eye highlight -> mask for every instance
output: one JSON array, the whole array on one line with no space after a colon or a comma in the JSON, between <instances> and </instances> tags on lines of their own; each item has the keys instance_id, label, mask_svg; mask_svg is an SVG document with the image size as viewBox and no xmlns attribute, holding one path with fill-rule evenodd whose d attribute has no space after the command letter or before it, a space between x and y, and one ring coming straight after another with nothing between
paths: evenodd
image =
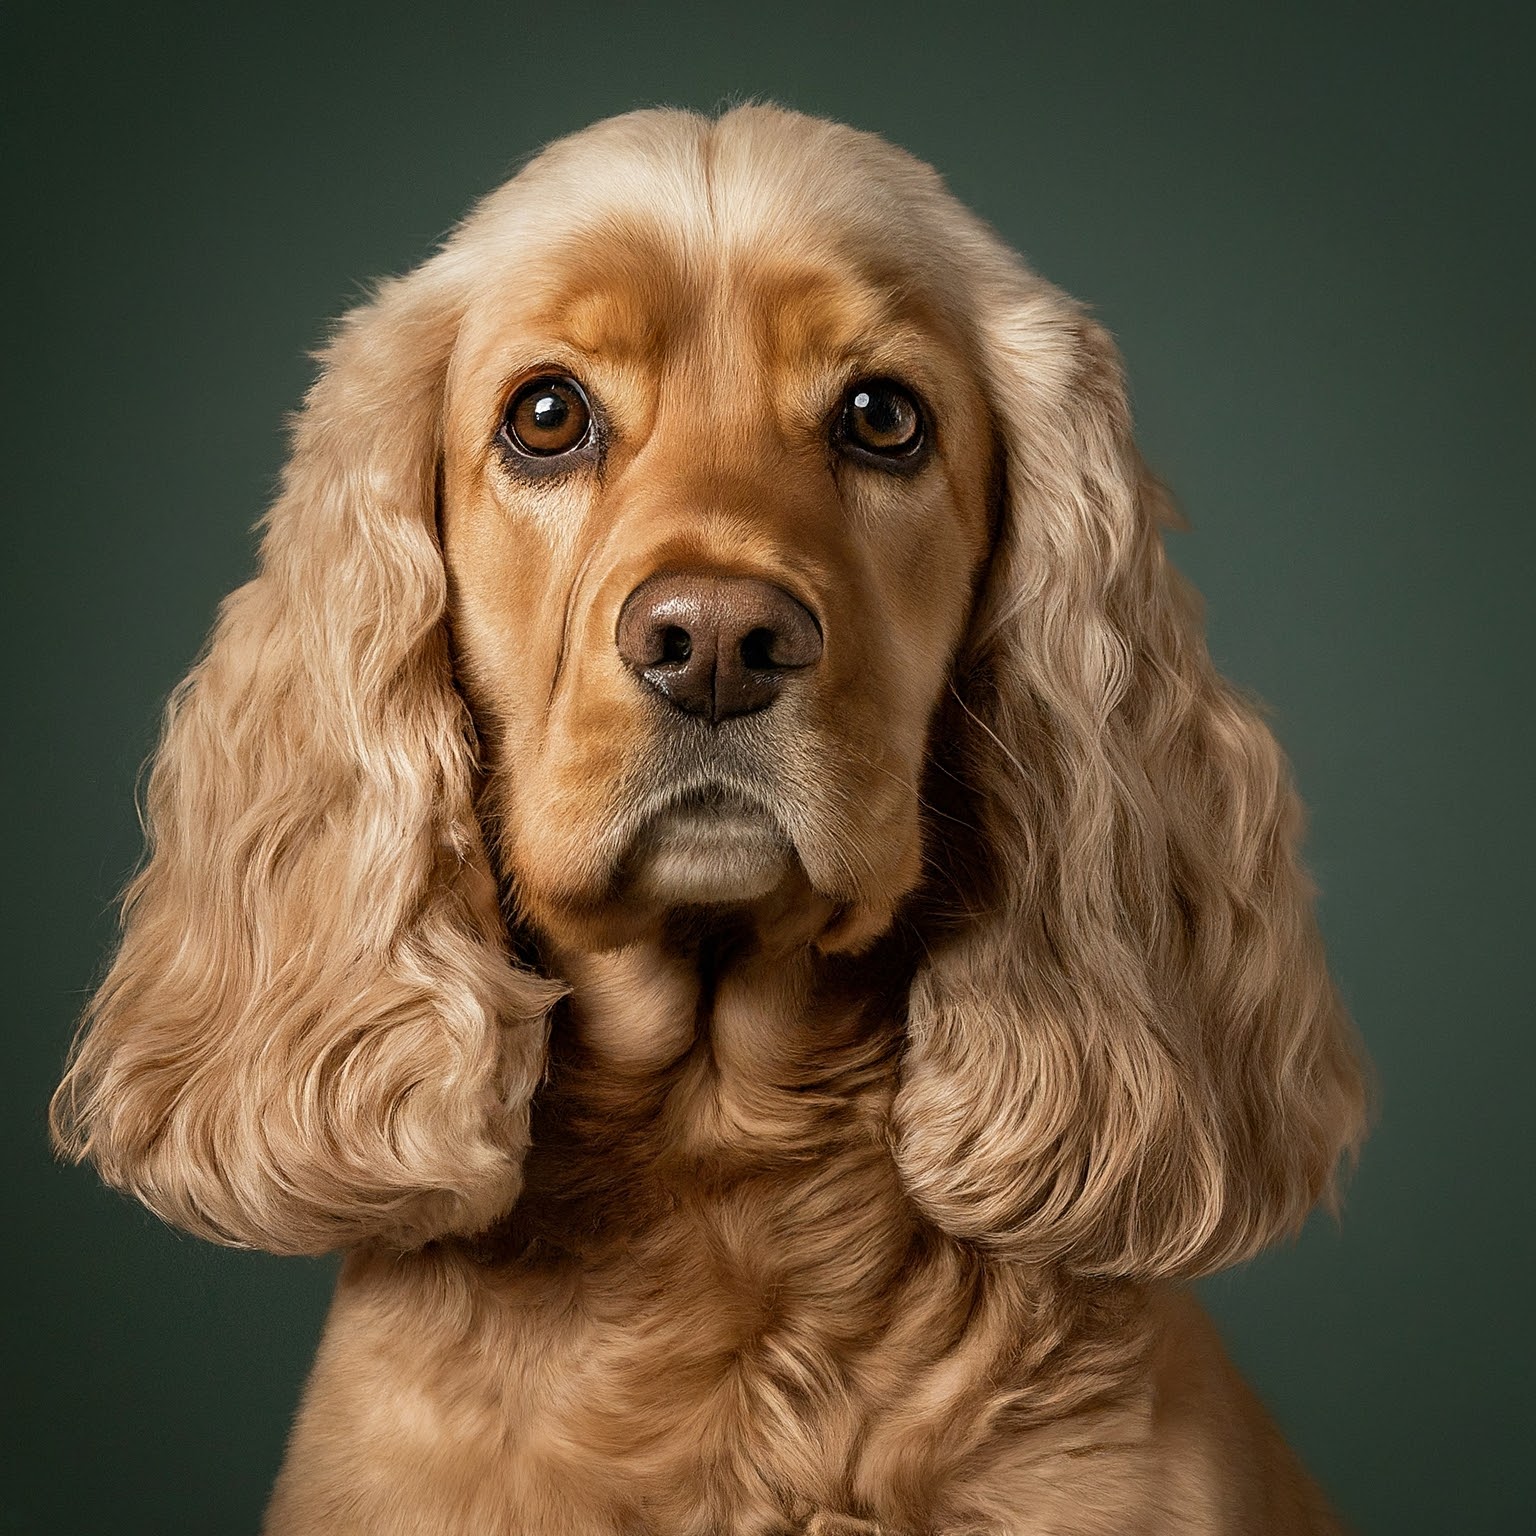
<instances>
[{"instance_id":1,"label":"eye highlight","mask_svg":"<svg viewBox=\"0 0 1536 1536\"><path fill-rule=\"evenodd\" d=\"M592 433L592 411L582 386L570 376L547 374L530 379L516 389L507 404L500 433L515 451L529 457L548 458L570 453L586 444Z\"/></svg>"},{"instance_id":2,"label":"eye highlight","mask_svg":"<svg viewBox=\"0 0 1536 1536\"><path fill-rule=\"evenodd\" d=\"M854 382L845 396L837 430L841 445L858 455L890 462L890 467L897 467L897 462L911 460L925 444L923 413L915 397L903 386L889 379L870 379Z\"/></svg>"}]
</instances>

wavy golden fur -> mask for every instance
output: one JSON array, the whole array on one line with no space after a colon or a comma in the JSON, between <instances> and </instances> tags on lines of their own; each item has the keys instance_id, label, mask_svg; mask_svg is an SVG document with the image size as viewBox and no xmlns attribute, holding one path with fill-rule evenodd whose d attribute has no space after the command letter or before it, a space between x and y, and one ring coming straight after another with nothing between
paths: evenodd
<instances>
[{"instance_id":1,"label":"wavy golden fur","mask_svg":"<svg viewBox=\"0 0 1536 1536\"><path fill-rule=\"evenodd\" d=\"M148 792L149 858L126 897L123 938L53 1106L58 1144L168 1220L210 1239L286 1253L349 1252L267 1525L269 1533L1068 1533L1320 1531L1333 1523L1177 1282L1239 1261L1298 1228L1362 1133L1361 1073L1296 855L1302 816L1280 751L1257 711L1209 662L1196 598L1164 556L1169 510L1136 452L1114 345L1080 307L1032 273L920 163L868 134L760 106L711 119L669 110L620 117L552 146L478 208L439 254L342 322L306 403L256 579L228 599L205 655L173 697ZM787 602L817 661L772 673L773 706L708 720L673 707L614 641L632 597L660 572ZM508 402L532 375L578 380L593 415L581 448L540 459L508 438ZM848 399L857 380L898 381L924 422L905 461L848 446Z\"/></svg>"}]
</instances>

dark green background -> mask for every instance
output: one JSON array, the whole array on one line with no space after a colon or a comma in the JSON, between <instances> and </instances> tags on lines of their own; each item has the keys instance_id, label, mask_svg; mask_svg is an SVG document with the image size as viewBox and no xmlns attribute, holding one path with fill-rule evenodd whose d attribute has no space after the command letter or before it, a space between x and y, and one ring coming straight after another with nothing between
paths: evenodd
<instances>
[{"instance_id":1,"label":"dark green background","mask_svg":"<svg viewBox=\"0 0 1536 1536\"><path fill-rule=\"evenodd\" d=\"M1310 852L1335 969L1377 1063L1382 1109L1342 1223L1206 1288L1238 1359L1349 1520L1367 1534L1523 1529L1532 1507L1530 1114L1532 685L1533 33L1515 9L1368 7L830 5L724 11L543 3L437 6L3 6L3 52L7 607L10 688L5 1068L11 1352L3 1518L28 1533L253 1531L321 1319L332 1267L218 1250L175 1234L47 1155L42 1116L74 1019L112 934L111 900L139 851L131 793L164 694L186 667L222 594L251 569L251 535L283 456L282 422L310 377L304 355L368 277L411 267L469 203L540 142L632 105L762 95L883 132L934 163L1051 278L1094 303L1127 354L1144 446L1193 521L1174 554L1208 594L1213 649L1228 672L1269 699L1313 813Z\"/></svg>"}]
</instances>

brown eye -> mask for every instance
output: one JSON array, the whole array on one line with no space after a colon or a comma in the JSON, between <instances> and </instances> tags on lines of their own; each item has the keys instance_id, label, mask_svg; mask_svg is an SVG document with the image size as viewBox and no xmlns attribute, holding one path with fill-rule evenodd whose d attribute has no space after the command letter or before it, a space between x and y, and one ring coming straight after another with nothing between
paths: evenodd
<instances>
[{"instance_id":1,"label":"brown eye","mask_svg":"<svg viewBox=\"0 0 1536 1536\"><path fill-rule=\"evenodd\" d=\"M917 402L907 390L892 381L877 379L857 382L845 397L841 431L845 443L858 450L884 458L902 458L914 453L923 441L923 421Z\"/></svg>"},{"instance_id":2,"label":"brown eye","mask_svg":"<svg viewBox=\"0 0 1536 1536\"><path fill-rule=\"evenodd\" d=\"M588 438L591 422L591 411L582 388L574 379L563 376L541 376L520 386L509 401L503 423L503 432L514 448L530 456L545 457L567 453L582 445Z\"/></svg>"}]
</instances>

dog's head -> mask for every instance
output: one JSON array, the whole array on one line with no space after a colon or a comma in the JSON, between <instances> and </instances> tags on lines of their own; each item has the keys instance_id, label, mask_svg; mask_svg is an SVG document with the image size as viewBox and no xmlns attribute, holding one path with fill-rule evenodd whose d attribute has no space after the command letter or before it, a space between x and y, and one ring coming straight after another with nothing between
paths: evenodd
<instances>
[{"instance_id":1,"label":"dog's head","mask_svg":"<svg viewBox=\"0 0 1536 1536\"><path fill-rule=\"evenodd\" d=\"M372 1237L405 1244L490 1223L514 1201L549 1009L561 989L525 956L632 942L681 908L716 904L794 914L808 945L857 953L892 928L906 898L942 882L947 918L923 936L892 1140L911 1196L942 1227L1006 1253L1117 1274L1186 1273L1232 1261L1301 1221L1359 1131L1359 1077L1295 856L1300 813L1273 737L1207 660L1196 602L1166 562L1159 532L1168 515L1133 446L1114 347L1074 303L1033 275L919 163L869 135L772 109L747 107L714 121L679 112L634 113L555 145L479 207L439 255L344 321L307 402L256 580L229 599L207 654L174 698L149 793L151 857L129 894L124 938L55 1107L60 1139L171 1220L220 1239L300 1251Z\"/></svg>"},{"instance_id":2,"label":"dog's head","mask_svg":"<svg viewBox=\"0 0 1536 1536\"><path fill-rule=\"evenodd\" d=\"M611 944L680 902L784 899L786 883L825 915L821 942L850 947L883 930L920 871L918 796L932 718L965 626L992 534L994 437L971 300L954 280L953 221L934 176L874 140L781 113L741 112L718 124L679 114L620 119L554 148L480 211L454 242L452 262L471 290L460 298L442 396L440 528L458 673L491 772L482 811L523 916L570 942Z\"/></svg>"}]
</instances>

